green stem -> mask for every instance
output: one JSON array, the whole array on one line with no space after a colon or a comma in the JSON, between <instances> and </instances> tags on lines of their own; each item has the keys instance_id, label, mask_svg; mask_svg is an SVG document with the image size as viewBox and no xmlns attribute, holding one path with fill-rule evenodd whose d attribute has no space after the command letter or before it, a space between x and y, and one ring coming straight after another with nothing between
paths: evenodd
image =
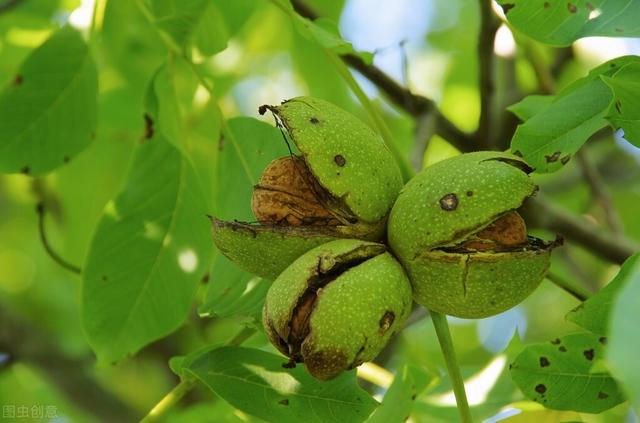
<instances>
[{"instance_id":1,"label":"green stem","mask_svg":"<svg viewBox=\"0 0 640 423\"><path fill-rule=\"evenodd\" d=\"M163 415L183 398L190 390L196 386L196 380L192 379L183 380L158 402L144 418L139 423L147 423L159 420Z\"/></svg>"},{"instance_id":2,"label":"green stem","mask_svg":"<svg viewBox=\"0 0 640 423\"><path fill-rule=\"evenodd\" d=\"M549 271L546 276L548 280L557 286L581 301L586 301L591 295L591 293L583 287L575 283L571 280L565 278L553 272Z\"/></svg>"},{"instance_id":3,"label":"green stem","mask_svg":"<svg viewBox=\"0 0 640 423\"><path fill-rule=\"evenodd\" d=\"M430 310L430 313L447 367L449 376L451 380L458 409L462 423L472 423L472 419L466 395L463 379L458 366L453 345L451 336L446 318L446 316L437 312Z\"/></svg>"},{"instance_id":4,"label":"green stem","mask_svg":"<svg viewBox=\"0 0 640 423\"><path fill-rule=\"evenodd\" d=\"M147 423L161 420L164 415L175 405L190 391L197 385L197 381L194 379L184 379L177 385L158 402L140 422L141 423ZM244 327L230 340L224 346L238 346L245 342L249 338L256 333L256 329L252 327Z\"/></svg>"}]
</instances>

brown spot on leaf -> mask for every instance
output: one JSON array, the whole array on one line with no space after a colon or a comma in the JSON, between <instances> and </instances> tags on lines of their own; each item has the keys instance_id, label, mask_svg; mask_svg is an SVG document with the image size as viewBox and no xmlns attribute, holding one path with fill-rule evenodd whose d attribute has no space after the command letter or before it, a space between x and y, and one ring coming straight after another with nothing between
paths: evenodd
<instances>
[{"instance_id":1,"label":"brown spot on leaf","mask_svg":"<svg viewBox=\"0 0 640 423\"><path fill-rule=\"evenodd\" d=\"M512 9L515 7L515 4L509 3L504 3L506 4L501 4L501 6L503 10L504 13L506 14Z\"/></svg>"},{"instance_id":2,"label":"brown spot on leaf","mask_svg":"<svg viewBox=\"0 0 640 423\"><path fill-rule=\"evenodd\" d=\"M417 396L416 394L413 394L411 398L413 400L415 400Z\"/></svg>"},{"instance_id":3,"label":"brown spot on leaf","mask_svg":"<svg viewBox=\"0 0 640 423\"><path fill-rule=\"evenodd\" d=\"M543 356L539 358L540 367L547 367L550 365L550 361L545 357Z\"/></svg>"},{"instance_id":4,"label":"brown spot on leaf","mask_svg":"<svg viewBox=\"0 0 640 423\"><path fill-rule=\"evenodd\" d=\"M562 346L561 346L557 349L561 352L565 352L567 351L566 347Z\"/></svg>"},{"instance_id":5,"label":"brown spot on leaf","mask_svg":"<svg viewBox=\"0 0 640 423\"><path fill-rule=\"evenodd\" d=\"M556 151L551 155L545 155L545 159L547 163L551 163L556 162L559 158L561 154L561 152L560 151Z\"/></svg>"},{"instance_id":6,"label":"brown spot on leaf","mask_svg":"<svg viewBox=\"0 0 640 423\"><path fill-rule=\"evenodd\" d=\"M319 122L318 118L314 117L311 117L309 120L310 123L314 124L318 124Z\"/></svg>"},{"instance_id":7,"label":"brown spot on leaf","mask_svg":"<svg viewBox=\"0 0 640 423\"><path fill-rule=\"evenodd\" d=\"M548 2L544 2L543 7L546 9L550 7L550 3Z\"/></svg>"},{"instance_id":8,"label":"brown spot on leaf","mask_svg":"<svg viewBox=\"0 0 640 423\"><path fill-rule=\"evenodd\" d=\"M600 391L598 393L598 399L605 399L609 397L609 395L604 392Z\"/></svg>"},{"instance_id":9,"label":"brown spot on leaf","mask_svg":"<svg viewBox=\"0 0 640 423\"><path fill-rule=\"evenodd\" d=\"M562 165L566 165L569 161L571 159L571 155L566 155L560 159L560 161Z\"/></svg>"},{"instance_id":10,"label":"brown spot on leaf","mask_svg":"<svg viewBox=\"0 0 640 423\"><path fill-rule=\"evenodd\" d=\"M561 340L558 338L555 339L550 341L551 343L552 344L557 345L561 343Z\"/></svg>"},{"instance_id":11,"label":"brown spot on leaf","mask_svg":"<svg viewBox=\"0 0 640 423\"><path fill-rule=\"evenodd\" d=\"M535 386L535 391L540 394L544 394L545 393L547 389L545 385L543 384L539 384Z\"/></svg>"},{"instance_id":12,"label":"brown spot on leaf","mask_svg":"<svg viewBox=\"0 0 640 423\"><path fill-rule=\"evenodd\" d=\"M577 10L577 6L571 3L567 3L567 8L570 13L576 13L578 9Z\"/></svg>"},{"instance_id":13,"label":"brown spot on leaf","mask_svg":"<svg viewBox=\"0 0 640 423\"><path fill-rule=\"evenodd\" d=\"M585 6L586 6L587 10L591 11L595 10L595 8L592 3L588 2L587 2Z\"/></svg>"},{"instance_id":14,"label":"brown spot on leaf","mask_svg":"<svg viewBox=\"0 0 640 423\"><path fill-rule=\"evenodd\" d=\"M289 405L289 401L288 399L284 399L280 401L277 403L283 405L287 406Z\"/></svg>"},{"instance_id":15,"label":"brown spot on leaf","mask_svg":"<svg viewBox=\"0 0 640 423\"><path fill-rule=\"evenodd\" d=\"M11 85L18 86L22 84L24 80L22 75L18 74L17 74L13 80Z\"/></svg>"},{"instance_id":16,"label":"brown spot on leaf","mask_svg":"<svg viewBox=\"0 0 640 423\"><path fill-rule=\"evenodd\" d=\"M592 361L594 357L595 353L594 354L594 349L592 348L593 349L585 350L583 353L586 359L590 361Z\"/></svg>"},{"instance_id":17,"label":"brown spot on leaf","mask_svg":"<svg viewBox=\"0 0 640 423\"><path fill-rule=\"evenodd\" d=\"M603 336L604 337L600 337L599 340L599 342L604 345L606 344L607 340L607 338Z\"/></svg>"},{"instance_id":18,"label":"brown spot on leaf","mask_svg":"<svg viewBox=\"0 0 640 423\"><path fill-rule=\"evenodd\" d=\"M473 191L467 191L466 193L467 197L469 197L473 196Z\"/></svg>"},{"instance_id":19,"label":"brown spot on leaf","mask_svg":"<svg viewBox=\"0 0 640 423\"><path fill-rule=\"evenodd\" d=\"M622 105L620 100L616 100L615 105L615 107L618 113L622 113L621 110Z\"/></svg>"},{"instance_id":20,"label":"brown spot on leaf","mask_svg":"<svg viewBox=\"0 0 640 423\"><path fill-rule=\"evenodd\" d=\"M383 336L392 325L395 319L395 315L393 311L386 311L379 321L379 334Z\"/></svg>"},{"instance_id":21,"label":"brown spot on leaf","mask_svg":"<svg viewBox=\"0 0 640 423\"><path fill-rule=\"evenodd\" d=\"M334 157L334 161L338 166L343 167L346 163L346 159L341 155L339 154Z\"/></svg>"},{"instance_id":22,"label":"brown spot on leaf","mask_svg":"<svg viewBox=\"0 0 640 423\"><path fill-rule=\"evenodd\" d=\"M452 211L456 209L458 204L458 199L455 193L450 193L445 195L439 200L440 207L444 210L447 211Z\"/></svg>"},{"instance_id":23,"label":"brown spot on leaf","mask_svg":"<svg viewBox=\"0 0 640 423\"><path fill-rule=\"evenodd\" d=\"M29 174L31 170L29 166L27 165L23 167L20 171L21 173L25 174Z\"/></svg>"},{"instance_id":24,"label":"brown spot on leaf","mask_svg":"<svg viewBox=\"0 0 640 423\"><path fill-rule=\"evenodd\" d=\"M143 117L144 118L145 128L144 135L144 139L149 139L153 137L155 131L154 127L154 123L152 117L147 113L145 113Z\"/></svg>"}]
</instances>

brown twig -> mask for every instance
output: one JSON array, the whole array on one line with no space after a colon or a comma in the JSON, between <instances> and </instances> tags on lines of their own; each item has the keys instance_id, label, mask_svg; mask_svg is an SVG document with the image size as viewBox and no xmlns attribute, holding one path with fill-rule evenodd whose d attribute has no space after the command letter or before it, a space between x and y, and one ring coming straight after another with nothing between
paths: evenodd
<instances>
[{"instance_id":1,"label":"brown twig","mask_svg":"<svg viewBox=\"0 0 640 423\"><path fill-rule=\"evenodd\" d=\"M71 402L79 407L84 411L102 421L137 421L140 415L123 401L104 388L93 379L92 374L93 359L89 355L71 358L59 349L54 339L30 322L12 313L5 307L0 307L0 351L9 354L11 362L18 361L31 365L38 369L46 378L51 380Z\"/></svg>"},{"instance_id":2,"label":"brown twig","mask_svg":"<svg viewBox=\"0 0 640 423\"><path fill-rule=\"evenodd\" d=\"M477 52L479 67L480 114L478 126L475 136L476 142L485 149L493 149L496 147L495 142L495 133L493 129L495 122L495 80L494 71L495 65L494 44L496 32L499 27L499 21L493 12L491 4L493 0L479 0L479 5L481 20L480 31L477 48Z\"/></svg>"},{"instance_id":3,"label":"brown twig","mask_svg":"<svg viewBox=\"0 0 640 423\"><path fill-rule=\"evenodd\" d=\"M581 218L563 210L552 204L548 200L538 197L529 202L529 208L533 207L529 214L531 219L536 222L533 226L561 233L568 239L582 245L589 251L618 263L640 250L637 244L623 237L617 238ZM415 94L399 84L375 66L364 63L360 57L351 55L342 55L343 60L352 67L360 72L379 88L389 100L413 116L419 116L423 112L431 110L435 116L437 127L436 133L448 141L462 152L477 151L480 146L473 140L471 136L461 130L450 121L441 115L432 100ZM319 16L306 5L303 0L293 0L292 3L297 12L310 19L315 19Z\"/></svg>"},{"instance_id":4,"label":"brown twig","mask_svg":"<svg viewBox=\"0 0 640 423\"><path fill-rule=\"evenodd\" d=\"M426 113L433 113L437 126L436 133L461 151L470 151L477 150L470 135L460 129L442 114L431 99L413 93L375 66L365 63L361 57L351 54L344 54L340 56L351 68L356 70L376 85L385 96L395 105L416 118ZM318 19L319 15L302 0L292 0L295 11L302 16L312 20Z\"/></svg>"},{"instance_id":5,"label":"brown twig","mask_svg":"<svg viewBox=\"0 0 640 423\"><path fill-rule=\"evenodd\" d=\"M44 202L40 201L36 206L36 210L38 217L38 225L40 238L44 248L48 255L57 263L62 267L70 271L79 275L82 273L80 268L64 259L56 252L50 244L47 237L45 227L45 219L46 211Z\"/></svg>"},{"instance_id":6,"label":"brown twig","mask_svg":"<svg viewBox=\"0 0 640 423\"><path fill-rule=\"evenodd\" d=\"M630 256L640 251L640 245L623 237L618 237L582 218L576 216L538 195L530 199L523 210L525 220L533 227L544 228L558 233L588 250L616 263L621 264Z\"/></svg>"},{"instance_id":7,"label":"brown twig","mask_svg":"<svg viewBox=\"0 0 640 423\"><path fill-rule=\"evenodd\" d=\"M6 0L4 3L0 4L0 14L3 13L7 12L19 5L22 1L23 0Z\"/></svg>"}]
</instances>

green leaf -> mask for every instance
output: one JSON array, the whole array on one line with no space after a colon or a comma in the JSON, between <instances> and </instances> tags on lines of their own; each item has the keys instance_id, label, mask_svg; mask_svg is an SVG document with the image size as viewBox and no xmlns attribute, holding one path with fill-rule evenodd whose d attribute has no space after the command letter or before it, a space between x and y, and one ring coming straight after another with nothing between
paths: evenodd
<instances>
[{"instance_id":1,"label":"green leaf","mask_svg":"<svg viewBox=\"0 0 640 423\"><path fill-rule=\"evenodd\" d=\"M626 261L621 272L625 271L626 277L614 301L610 318L609 333L609 340L606 357L609 367L614 375L621 383L635 409L636 413L640 413L640 367L638 363L638 351L640 351L640 339L638 335L638 322L640 322L640 270L639 253Z\"/></svg>"},{"instance_id":2,"label":"green leaf","mask_svg":"<svg viewBox=\"0 0 640 423\"><path fill-rule=\"evenodd\" d=\"M603 339L596 335L584 332L569 335L546 343L530 344L518 355L510 367L512 379L526 397L540 403L547 408L558 410L571 410L588 413L598 413L617 405L625 400L614 379L608 373L592 373L591 369L595 362L604 356Z\"/></svg>"},{"instance_id":3,"label":"green leaf","mask_svg":"<svg viewBox=\"0 0 640 423\"><path fill-rule=\"evenodd\" d=\"M199 309L199 313L208 316L228 317L237 316L247 316L260 319L265 296L270 285L270 281L256 277L239 269L219 252L214 260L205 301Z\"/></svg>"},{"instance_id":4,"label":"green leaf","mask_svg":"<svg viewBox=\"0 0 640 423\"><path fill-rule=\"evenodd\" d=\"M579 38L594 36L625 37L635 37L640 36L640 27L637 22L637 18L640 14L640 3L634 0L574 0L566 1L526 0L497 0L503 9L508 20L516 29L541 42L556 46L567 46Z\"/></svg>"},{"instance_id":5,"label":"green leaf","mask_svg":"<svg viewBox=\"0 0 640 423\"><path fill-rule=\"evenodd\" d=\"M114 201L108 205L93 238L84 270L82 298L82 318L89 341L101 361L116 361L133 352L150 342L167 335L181 325L188 314L196 287L208 264L211 246L202 193L198 190L199 182L187 161L173 145L159 135L140 146L134 157L126 187Z\"/></svg>"},{"instance_id":6,"label":"green leaf","mask_svg":"<svg viewBox=\"0 0 640 423\"><path fill-rule=\"evenodd\" d=\"M175 106L165 105L176 101L168 89L168 70L162 67L150 85L157 96L148 101L154 135L139 146L135 154L124 190L106 207L91 244L83 275L82 306L82 319L89 342L101 361L116 361L137 350L148 343L165 336L180 326L188 314L197 285L209 264L212 246L204 196L200 188L200 183L190 163L177 147L178 141L169 142L168 135L177 135L178 124L165 121L179 119L179 115L170 115L162 110L178 110Z\"/></svg>"},{"instance_id":7,"label":"green leaf","mask_svg":"<svg viewBox=\"0 0 640 423\"><path fill-rule=\"evenodd\" d=\"M391 423L395 422L400 423L404 422L411 413L417 396L433 381L432 377L416 367L406 365L400 368L394 378L393 382L387 391L381 404L367 420L367 423Z\"/></svg>"},{"instance_id":8,"label":"green leaf","mask_svg":"<svg viewBox=\"0 0 640 423\"><path fill-rule=\"evenodd\" d=\"M31 53L23 63L13 81L0 96L0 172L22 172L36 175L45 173L62 165L72 159L90 144L95 135L97 116L97 93L98 87L96 67L80 34L69 27L64 27Z\"/></svg>"},{"instance_id":9,"label":"green leaf","mask_svg":"<svg viewBox=\"0 0 640 423\"><path fill-rule=\"evenodd\" d=\"M564 89L549 102L550 99L533 99L516 108L526 116L536 113L518 127L511 142L511 151L519 154L539 173L553 172L561 168L593 133L606 126L605 115L613 96L611 90L600 77L613 75L628 63L640 63L640 58L636 56L624 56L605 63L592 70L588 76L576 81Z\"/></svg>"},{"instance_id":10,"label":"green leaf","mask_svg":"<svg viewBox=\"0 0 640 423\"><path fill-rule=\"evenodd\" d=\"M640 253L626 260L616 277L606 286L597 293L568 313L566 319L596 334L607 335L611 310L614 300L620 289L627 281L633 268L640 257Z\"/></svg>"},{"instance_id":11,"label":"green leaf","mask_svg":"<svg viewBox=\"0 0 640 423\"><path fill-rule=\"evenodd\" d=\"M201 54L207 56L211 56L226 49L228 40L230 36L224 18L218 9L214 4L210 3L205 9L202 16L196 26L194 32L194 38L195 44L198 48Z\"/></svg>"},{"instance_id":12,"label":"green leaf","mask_svg":"<svg viewBox=\"0 0 640 423\"><path fill-rule=\"evenodd\" d=\"M612 77L601 76L605 83L610 87L613 92L614 98L607 113L606 117L616 129L622 128L624 132L624 138L636 146L640 148L640 63L632 63L625 66Z\"/></svg>"},{"instance_id":13,"label":"green leaf","mask_svg":"<svg viewBox=\"0 0 640 423\"><path fill-rule=\"evenodd\" d=\"M346 41L341 36L337 24L333 21L323 18L312 21L299 15L295 15L294 25L303 36L316 42L321 46L332 51L338 55L351 54L358 55L366 64L371 64L373 60L373 54L368 52L359 52L355 50L352 44Z\"/></svg>"},{"instance_id":14,"label":"green leaf","mask_svg":"<svg viewBox=\"0 0 640 423\"><path fill-rule=\"evenodd\" d=\"M552 103L555 99L555 96L547 95L529 95L519 102L508 107L507 109L516 115L520 120L525 121L537 114Z\"/></svg>"},{"instance_id":15,"label":"green leaf","mask_svg":"<svg viewBox=\"0 0 640 423\"><path fill-rule=\"evenodd\" d=\"M355 371L348 372L331 381L323 382L313 379L301 365L291 370L281 367L286 358L255 349L232 347L222 347L204 354L191 363L190 367L187 371L193 373L200 381L233 406L242 411L269 421L297 423L301 421L316 422L334 421L343 423L364 421L376 406L377 402L356 384Z\"/></svg>"},{"instance_id":16,"label":"green leaf","mask_svg":"<svg viewBox=\"0 0 640 423\"><path fill-rule=\"evenodd\" d=\"M186 50L195 41L203 54L212 55L226 48L229 34L224 21L215 4L208 0L155 0L150 3L155 25L169 36L176 48Z\"/></svg>"}]
</instances>

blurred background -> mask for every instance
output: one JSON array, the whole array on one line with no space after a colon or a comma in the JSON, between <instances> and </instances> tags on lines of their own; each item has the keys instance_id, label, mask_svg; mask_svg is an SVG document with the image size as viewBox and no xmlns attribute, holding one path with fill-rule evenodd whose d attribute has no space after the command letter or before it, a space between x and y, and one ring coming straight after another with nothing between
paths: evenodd
<instances>
[{"instance_id":1,"label":"blurred background","mask_svg":"<svg viewBox=\"0 0 640 423\"><path fill-rule=\"evenodd\" d=\"M58 253L70 262L81 266L104 206L121 190L132 152L144 134L144 93L153 74L168 56L157 31L132 0L101 1L92 33L94 0L0 0L0 86L9 85L25 57L65 23L85 32L99 70L99 117L97 137L90 147L67 165L44 177L0 174L0 404L18 407L42 407L42 421L126 421L143 415L178 382L166 362L203 345L225 342L243 326L247 317L230 313L200 316L197 303L206 296L207 282L203 283L187 323L173 334L144 348L134 357L113 365L98 366L81 328L79 308L80 278L56 264L45 252L38 227L37 202L47 203L47 237ZM461 0L308 0L304 3L317 15L336 21L343 36L358 50L373 52L375 65L411 91L434 100L444 115L465 132L476 129L480 110L476 48L480 18L477 3ZM204 64L223 117L249 116L273 124L271 116L258 116L257 107L299 95L314 95L333 102L366 120L364 111L322 51L295 31L289 18L269 2L258 0L217 1L219 30L227 32L228 42L214 57L195 51L193 57ZM546 280L524 303L500 315L481 320L450 319L454 341L467 382L469 402L489 422L518 413L511 405L523 399L507 374L508 361L504 352L516 331L523 342L544 341L577 330L563 316L579 302ZM535 67L540 63L552 69L556 90L585 75L593 67L613 57L640 53L640 39L585 38L570 48L558 49L543 47L501 25L495 43L498 100L503 108L530 94L543 92ZM609 131L596 135L584 148L584 160L599 176L615 214L615 230L640 243L640 151ZM208 94L186 66L177 61L175 86L196 167L204 175L210 175L209 208L224 218L240 218L250 213L248 199L241 209L219 209L215 188L222 181L208 169L218 153L219 118ZM363 74L353 74L383 114L401 150L418 169L459 152L444 139L416 130L416 117L392 104ZM610 224L599 200L584 175L582 160L574 160L557 173L535 176L543 194L560 207L604 227ZM417 318L378 360L392 373L398 364L409 363L424 377L445 376L443 359L429 318ZM554 255L553 271L593 291L605 285L616 273L619 267L569 242ZM254 421L203 388L193 392L168 417L169 421ZM456 421L455 400L445 379L417 398L413 421L438 422ZM600 415L550 414L541 421L637 422L624 404ZM273 351L261 333L245 344ZM222 180L237 181L235 169L228 169ZM533 233L548 238L555 234L540 229ZM381 394L379 387L367 386L373 393ZM280 156L287 154L286 146L280 145Z\"/></svg>"}]
</instances>

